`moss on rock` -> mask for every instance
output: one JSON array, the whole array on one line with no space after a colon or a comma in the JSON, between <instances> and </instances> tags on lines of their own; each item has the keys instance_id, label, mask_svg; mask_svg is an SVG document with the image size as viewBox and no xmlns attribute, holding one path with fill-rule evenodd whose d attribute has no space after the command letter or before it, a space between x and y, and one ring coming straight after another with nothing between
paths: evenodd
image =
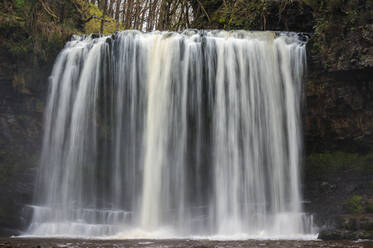
<instances>
[{"instance_id":1,"label":"moss on rock","mask_svg":"<svg viewBox=\"0 0 373 248\"><path fill-rule=\"evenodd\" d=\"M355 195L348 199L344 202L344 208L347 213L358 214L360 214L364 212L363 202L363 198L360 196Z\"/></svg>"},{"instance_id":2,"label":"moss on rock","mask_svg":"<svg viewBox=\"0 0 373 248\"><path fill-rule=\"evenodd\" d=\"M369 173L373 173L373 153L362 155L355 153L349 153L338 151L339 152L325 153L313 153L309 155L306 159L306 166L305 170L306 176L313 180L318 179L324 179L328 177L332 174L340 173L345 171L360 172Z\"/></svg>"}]
</instances>

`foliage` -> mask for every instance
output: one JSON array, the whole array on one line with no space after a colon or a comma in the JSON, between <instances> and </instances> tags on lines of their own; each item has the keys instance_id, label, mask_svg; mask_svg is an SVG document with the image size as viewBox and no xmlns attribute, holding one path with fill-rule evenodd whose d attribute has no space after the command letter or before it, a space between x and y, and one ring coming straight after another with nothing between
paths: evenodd
<instances>
[{"instance_id":1,"label":"foliage","mask_svg":"<svg viewBox=\"0 0 373 248\"><path fill-rule=\"evenodd\" d=\"M344 206L345 210L349 213L355 214L359 214L363 213L364 209L363 204L363 198L360 196L354 195L349 199L345 201Z\"/></svg>"},{"instance_id":2,"label":"foliage","mask_svg":"<svg viewBox=\"0 0 373 248\"><path fill-rule=\"evenodd\" d=\"M223 1L215 0L216 4L212 5L212 9L215 7L215 10L211 10L206 6L207 12L211 12L211 20L208 24L206 20L202 23L198 17L193 25L198 28L205 28L210 26L212 28L237 29L256 30L286 30L293 29L290 31L308 31L310 26L312 25L312 16L310 13L310 7L301 1L285 0L276 1L266 0L251 0L253 1L239 0ZM289 23L296 24L289 28ZM220 2L220 6L216 8L216 7ZM204 1L202 2L206 5Z\"/></svg>"},{"instance_id":3,"label":"foliage","mask_svg":"<svg viewBox=\"0 0 373 248\"><path fill-rule=\"evenodd\" d=\"M103 12L95 5L91 3L90 2L88 10L88 14L89 16L93 16L96 18L93 18L85 24L85 33L100 33L101 19L102 21ZM105 19L103 33L106 34L110 34L115 32L116 30L116 20L109 16L106 16ZM119 26L119 30L124 29L123 25L120 21Z\"/></svg>"},{"instance_id":4,"label":"foliage","mask_svg":"<svg viewBox=\"0 0 373 248\"><path fill-rule=\"evenodd\" d=\"M81 29L81 16L77 9L80 0L66 0L62 1L54 0L3 0L0 6L0 61L8 61L0 64L0 69L8 72L12 82L13 89L20 94L31 94L29 87L33 86L29 77L25 77L29 71L37 71L43 66L51 66L55 57L73 33L79 33Z\"/></svg>"},{"instance_id":5,"label":"foliage","mask_svg":"<svg viewBox=\"0 0 373 248\"><path fill-rule=\"evenodd\" d=\"M352 32L360 30L362 26L370 22L373 9L373 1L343 0L323 0L319 1L311 0L302 0L307 4L312 7L315 20L316 20L314 28L314 35L312 39L314 52L321 55L323 67L328 68L330 64L336 63L331 61L332 60L345 50L345 44L341 41L346 40L347 36Z\"/></svg>"},{"instance_id":6,"label":"foliage","mask_svg":"<svg viewBox=\"0 0 373 248\"><path fill-rule=\"evenodd\" d=\"M264 24L267 12L269 5L269 1L255 0L253 1L233 1L222 5L211 17L212 22L217 24L220 28L229 29L265 29Z\"/></svg>"},{"instance_id":7,"label":"foliage","mask_svg":"<svg viewBox=\"0 0 373 248\"><path fill-rule=\"evenodd\" d=\"M33 54L37 56L40 62L45 62L54 57L56 52L62 47L65 40L73 33L77 31L75 23L78 18L72 10L73 6L72 0L64 2L64 6L71 16L67 17L65 12L58 10L59 4L54 1L48 1L49 5L42 1L8 0L4 0L4 4L0 10L0 48L9 52L10 57L15 60L22 59Z\"/></svg>"},{"instance_id":8,"label":"foliage","mask_svg":"<svg viewBox=\"0 0 373 248\"><path fill-rule=\"evenodd\" d=\"M371 55L363 49L371 47L373 40L370 30L367 26L372 23L373 1L349 0L281 0L277 1L269 0L233 0L229 1L215 0L216 4L210 6L207 2L211 1L202 1L210 17L209 21L205 18L197 16L194 22L194 28L263 30L270 30L293 31L313 33L308 52L314 57L318 57L321 65L324 69L331 70L342 69L347 68L351 65L364 66L371 63ZM363 51L358 47L350 46L357 41ZM345 53L345 57L340 55Z\"/></svg>"}]
</instances>

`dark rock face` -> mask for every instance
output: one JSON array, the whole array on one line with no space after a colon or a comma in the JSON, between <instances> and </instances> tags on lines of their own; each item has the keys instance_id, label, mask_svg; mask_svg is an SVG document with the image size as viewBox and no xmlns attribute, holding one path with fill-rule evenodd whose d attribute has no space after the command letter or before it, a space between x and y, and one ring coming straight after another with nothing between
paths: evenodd
<instances>
[{"instance_id":1,"label":"dark rock face","mask_svg":"<svg viewBox=\"0 0 373 248\"><path fill-rule=\"evenodd\" d=\"M315 45L317 39L313 37L308 44L308 74L305 88L306 105L303 117L306 161L304 167L304 196L308 204L304 205L307 211L314 213L316 222L321 229L319 238L327 240L334 239L348 239L352 240L372 237L369 225L363 224L365 220L370 220L373 216L366 208L366 203L373 198L373 74L373 64L371 63L373 42L373 33L367 37L371 23L361 27L350 29L344 34L345 39L329 39L329 43L324 43L322 48ZM351 197L361 197L363 202L361 213L352 213L346 212L344 206ZM346 214L352 214L347 221Z\"/></svg>"},{"instance_id":2,"label":"dark rock face","mask_svg":"<svg viewBox=\"0 0 373 248\"><path fill-rule=\"evenodd\" d=\"M306 152L309 154L315 152L341 151L362 153L366 152L373 151L373 67L368 69L330 72L324 73L314 73L312 66L309 70L309 75L306 86L306 109L304 113L304 123L306 147Z\"/></svg>"},{"instance_id":3,"label":"dark rock face","mask_svg":"<svg viewBox=\"0 0 373 248\"><path fill-rule=\"evenodd\" d=\"M0 178L0 236L17 235L26 224L22 214L25 204L30 204L32 200L34 180L40 152L42 131L42 120L44 104L44 98L46 91L47 84L45 75L49 74L49 69L40 69L40 71L35 71L36 75L44 74L45 81L40 81L38 91L18 92L13 86L14 75L8 70L1 70L0 75ZM26 79L26 84L31 82ZM28 75L30 79L34 75Z\"/></svg>"},{"instance_id":4,"label":"dark rock face","mask_svg":"<svg viewBox=\"0 0 373 248\"><path fill-rule=\"evenodd\" d=\"M369 240L373 239L373 234L372 232L362 231L350 231L342 229L343 230L337 229L326 229L319 232L318 239L327 240Z\"/></svg>"},{"instance_id":5,"label":"dark rock face","mask_svg":"<svg viewBox=\"0 0 373 248\"><path fill-rule=\"evenodd\" d=\"M373 169L373 154L359 155L352 153L334 152L336 153L315 153L308 156L305 163L303 184L304 189L305 211L315 214L315 221L318 226L322 228L328 228L337 227L341 229L359 230L357 229L370 230L369 225L363 223L370 223L373 218L372 212L370 206L373 190L373 183L372 179Z\"/></svg>"},{"instance_id":6,"label":"dark rock face","mask_svg":"<svg viewBox=\"0 0 373 248\"><path fill-rule=\"evenodd\" d=\"M344 38L342 42L333 41L333 47L328 49L328 53L322 54L322 61L329 71L349 71L360 70L373 67L373 24L368 24L361 26L357 27L347 33Z\"/></svg>"}]
</instances>

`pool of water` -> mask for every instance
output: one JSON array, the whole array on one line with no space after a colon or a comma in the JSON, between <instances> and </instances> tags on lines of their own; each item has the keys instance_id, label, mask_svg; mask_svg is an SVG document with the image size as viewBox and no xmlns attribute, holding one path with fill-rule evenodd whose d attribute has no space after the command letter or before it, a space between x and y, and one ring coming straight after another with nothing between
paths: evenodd
<instances>
[{"instance_id":1,"label":"pool of water","mask_svg":"<svg viewBox=\"0 0 373 248\"><path fill-rule=\"evenodd\" d=\"M5 247L9 248L18 247L28 247L43 248L52 247L56 248L61 247L71 248L88 247L98 247L102 248L109 247L121 248L119 247L146 248L176 248L180 247L197 248L223 248L227 247L231 248L246 247L253 247L258 248L262 247L285 248L312 247L331 247L336 248L341 247L358 248L373 247L373 241L359 241L355 242L349 241L321 241L315 240L311 241L283 240L251 240L229 241L203 240L123 240L105 240L77 239L61 239L17 238L9 238L1 239L0 237L0 247Z\"/></svg>"}]
</instances>

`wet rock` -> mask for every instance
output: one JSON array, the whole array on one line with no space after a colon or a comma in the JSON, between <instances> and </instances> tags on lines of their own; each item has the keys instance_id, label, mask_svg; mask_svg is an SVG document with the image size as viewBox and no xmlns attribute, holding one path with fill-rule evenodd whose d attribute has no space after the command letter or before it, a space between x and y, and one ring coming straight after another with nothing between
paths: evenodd
<instances>
[{"instance_id":1,"label":"wet rock","mask_svg":"<svg viewBox=\"0 0 373 248\"><path fill-rule=\"evenodd\" d=\"M347 230L356 231L362 230L363 231L373 231L373 215L369 214L363 214L361 215L340 215L338 216L336 221L336 225L338 228Z\"/></svg>"},{"instance_id":2,"label":"wet rock","mask_svg":"<svg viewBox=\"0 0 373 248\"><path fill-rule=\"evenodd\" d=\"M101 34L97 33L92 33L91 36L92 39L100 38L101 36Z\"/></svg>"},{"instance_id":3,"label":"wet rock","mask_svg":"<svg viewBox=\"0 0 373 248\"><path fill-rule=\"evenodd\" d=\"M318 239L325 240L356 240L357 238L356 234L353 232L348 231L344 230L328 229L329 230L324 230L320 231L319 236L318 234Z\"/></svg>"},{"instance_id":4,"label":"wet rock","mask_svg":"<svg viewBox=\"0 0 373 248\"><path fill-rule=\"evenodd\" d=\"M331 184L327 182L325 182L325 181L321 183L320 186L320 190L322 190L324 192L330 193L336 190L336 186L335 184Z\"/></svg>"},{"instance_id":5,"label":"wet rock","mask_svg":"<svg viewBox=\"0 0 373 248\"><path fill-rule=\"evenodd\" d=\"M369 239L373 239L373 232L365 231L352 231L340 229L326 229L319 232L318 239L325 240L354 240Z\"/></svg>"}]
</instances>

